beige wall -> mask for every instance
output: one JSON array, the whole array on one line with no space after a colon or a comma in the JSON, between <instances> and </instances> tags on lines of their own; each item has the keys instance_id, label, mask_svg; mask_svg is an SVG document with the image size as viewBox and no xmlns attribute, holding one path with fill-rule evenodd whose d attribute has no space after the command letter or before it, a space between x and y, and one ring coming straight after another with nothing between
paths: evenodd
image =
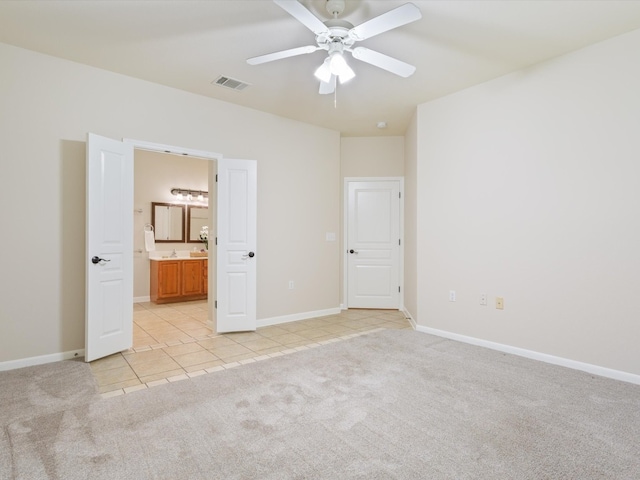
<instances>
[{"instance_id":1,"label":"beige wall","mask_svg":"<svg viewBox=\"0 0 640 480\"><path fill-rule=\"evenodd\" d=\"M84 348L85 220L85 140L87 131L116 139L127 138L220 153L226 157L257 159L258 168L258 291L257 306L259 319L330 309L339 306L339 243L325 241L325 232L340 232L340 140L339 133L36 53L0 43L0 62L3 70L0 95L0 176L4 180L0 194L3 205L20 205L3 213L3 232L0 250L0 263L5 280L0 305L0 362L54 354ZM288 290L288 280L296 281L296 289Z\"/></svg>"},{"instance_id":2,"label":"beige wall","mask_svg":"<svg viewBox=\"0 0 640 480\"><path fill-rule=\"evenodd\" d=\"M341 177L399 177L404 175L404 136L392 136L390 137L342 137L341 142Z\"/></svg>"},{"instance_id":3,"label":"beige wall","mask_svg":"<svg viewBox=\"0 0 640 480\"><path fill-rule=\"evenodd\" d=\"M420 325L640 375L640 304L637 299L640 286L640 189L639 96L640 68L636 53L640 50L640 31L636 31L418 107L417 148L417 259L418 291L417 320ZM505 310L495 310L494 297L504 296ZM480 293L489 294L489 306L479 306ZM457 292L457 302L448 302L449 289Z\"/></svg>"},{"instance_id":4,"label":"beige wall","mask_svg":"<svg viewBox=\"0 0 640 480\"><path fill-rule=\"evenodd\" d=\"M404 149L405 153L404 166L405 181L404 186L405 190L404 211L404 306L412 318L416 319L417 309L418 276L417 271L418 252L417 247L417 197L418 193L417 184L417 116L414 114L405 135Z\"/></svg>"}]
</instances>

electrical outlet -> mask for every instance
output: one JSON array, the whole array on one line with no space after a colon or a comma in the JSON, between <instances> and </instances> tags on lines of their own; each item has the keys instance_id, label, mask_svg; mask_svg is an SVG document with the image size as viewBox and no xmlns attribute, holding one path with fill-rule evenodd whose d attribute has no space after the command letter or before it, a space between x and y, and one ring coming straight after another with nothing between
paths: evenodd
<instances>
[{"instance_id":1,"label":"electrical outlet","mask_svg":"<svg viewBox=\"0 0 640 480\"><path fill-rule=\"evenodd\" d=\"M289 289L294 289L294 282L295 281L291 280L289 282Z\"/></svg>"},{"instance_id":2,"label":"electrical outlet","mask_svg":"<svg viewBox=\"0 0 640 480\"><path fill-rule=\"evenodd\" d=\"M502 297L496 297L496 309L504 310L504 298Z\"/></svg>"},{"instance_id":3,"label":"electrical outlet","mask_svg":"<svg viewBox=\"0 0 640 480\"><path fill-rule=\"evenodd\" d=\"M480 295L480 305L485 306L487 306L487 295L488 294L484 293Z\"/></svg>"},{"instance_id":4,"label":"electrical outlet","mask_svg":"<svg viewBox=\"0 0 640 480\"><path fill-rule=\"evenodd\" d=\"M456 292L454 290L450 290L449 295L449 301L451 302L455 302L456 300Z\"/></svg>"}]
</instances>

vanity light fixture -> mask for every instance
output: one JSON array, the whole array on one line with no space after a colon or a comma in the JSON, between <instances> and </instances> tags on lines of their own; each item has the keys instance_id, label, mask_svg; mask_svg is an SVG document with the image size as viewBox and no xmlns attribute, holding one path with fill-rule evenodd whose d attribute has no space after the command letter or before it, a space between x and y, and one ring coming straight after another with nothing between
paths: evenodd
<instances>
[{"instance_id":1,"label":"vanity light fixture","mask_svg":"<svg viewBox=\"0 0 640 480\"><path fill-rule=\"evenodd\" d=\"M208 201L208 191L195 190L183 188L171 188L171 194L177 197L178 200L182 200L186 198L186 201L192 201L196 199L200 202Z\"/></svg>"}]
</instances>

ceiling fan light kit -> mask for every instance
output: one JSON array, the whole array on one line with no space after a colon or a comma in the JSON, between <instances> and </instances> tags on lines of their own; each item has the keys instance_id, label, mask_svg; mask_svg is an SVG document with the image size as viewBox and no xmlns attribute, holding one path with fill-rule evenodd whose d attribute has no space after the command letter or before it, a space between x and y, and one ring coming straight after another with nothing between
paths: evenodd
<instances>
[{"instance_id":1,"label":"ceiling fan light kit","mask_svg":"<svg viewBox=\"0 0 640 480\"><path fill-rule=\"evenodd\" d=\"M363 47L352 48L355 43L418 20L422 17L420 10L412 3L405 4L354 27L350 22L336 18L345 10L345 0L327 0L326 9L333 18L323 22L296 0L272 0L280 7L314 33L316 37L316 45L304 46L250 58L246 61L251 65L256 65L295 56L312 53L322 49L329 55L313 74L320 80L319 94L335 93L336 77L341 84L353 79L356 75L345 59L344 52L349 52L356 59L403 77L408 77L416 71L414 66L392 57Z\"/></svg>"}]
</instances>

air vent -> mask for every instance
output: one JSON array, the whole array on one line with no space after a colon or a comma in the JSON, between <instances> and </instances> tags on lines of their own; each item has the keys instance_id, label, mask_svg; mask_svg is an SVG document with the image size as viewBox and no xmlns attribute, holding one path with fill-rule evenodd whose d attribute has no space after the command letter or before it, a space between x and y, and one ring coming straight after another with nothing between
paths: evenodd
<instances>
[{"instance_id":1,"label":"air vent","mask_svg":"<svg viewBox=\"0 0 640 480\"><path fill-rule=\"evenodd\" d=\"M213 84L234 90L239 91L243 90L251 84L243 82L239 80L228 77L223 76L219 76L216 80L212 82Z\"/></svg>"}]
</instances>

